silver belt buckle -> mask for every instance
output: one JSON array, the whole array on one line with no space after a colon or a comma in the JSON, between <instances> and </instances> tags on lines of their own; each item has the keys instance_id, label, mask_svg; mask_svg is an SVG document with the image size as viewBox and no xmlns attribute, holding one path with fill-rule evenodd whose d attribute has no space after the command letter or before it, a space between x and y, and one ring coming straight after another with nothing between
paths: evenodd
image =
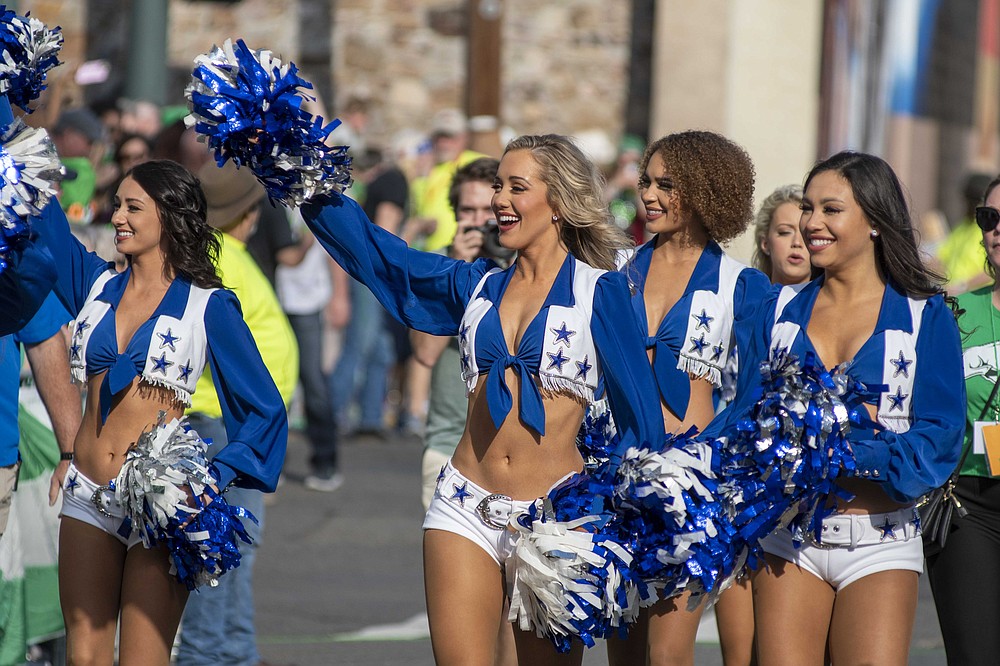
<instances>
[{"instance_id":1,"label":"silver belt buckle","mask_svg":"<svg viewBox=\"0 0 1000 666\"><path fill-rule=\"evenodd\" d=\"M102 485L95 490L90 499L100 513L107 517L112 518L114 517L108 510L102 500L104 491L111 491L112 489L110 485Z\"/></svg>"},{"instance_id":2,"label":"silver belt buckle","mask_svg":"<svg viewBox=\"0 0 1000 666\"><path fill-rule=\"evenodd\" d=\"M476 507L476 511L481 520L489 527L496 530L502 530L506 528L510 515L510 510L507 515L503 522L499 522L490 512L490 504L495 501L504 500L508 503L512 501L510 497L500 494L491 494L484 498Z\"/></svg>"},{"instance_id":3,"label":"silver belt buckle","mask_svg":"<svg viewBox=\"0 0 1000 666\"><path fill-rule=\"evenodd\" d=\"M807 544L818 549L829 550L836 549L842 547L842 544L835 544L825 543L815 537L813 529L805 530L805 540ZM826 525L823 525L821 529L821 539L822 537L822 533L825 529Z\"/></svg>"}]
</instances>

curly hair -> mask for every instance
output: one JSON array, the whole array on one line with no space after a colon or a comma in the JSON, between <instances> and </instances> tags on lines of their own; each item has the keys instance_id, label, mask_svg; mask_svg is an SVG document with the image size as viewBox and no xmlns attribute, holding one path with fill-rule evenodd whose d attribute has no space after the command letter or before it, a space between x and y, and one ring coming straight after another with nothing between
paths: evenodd
<instances>
[{"instance_id":1,"label":"curly hair","mask_svg":"<svg viewBox=\"0 0 1000 666\"><path fill-rule=\"evenodd\" d=\"M745 231L752 218L755 171L752 160L743 148L721 135L710 131L691 130L662 137L648 146L639 165L640 174L644 174L652 155L660 154L672 179L678 195L680 214L703 226L715 242L724 243L735 238ZM641 189L649 186L643 175L638 183Z\"/></svg>"},{"instance_id":2,"label":"curly hair","mask_svg":"<svg viewBox=\"0 0 1000 666\"><path fill-rule=\"evenodd\" d=\"M165 270L172 270L200 288L222 288L223 284L215 267L221 248L217 232L209 226L206 219L207 203L199 181L192 173L178 163L168 160L153 160L135 166L124 176L134 180L155 203L165 242Z\"/></svg>"},{"instance_id":3,"label":"curly hair","mask_svg":"<svg viewBox=\"0 0 1000 666\"><path fill-rule=\"evenodd\" d=\"M754 249L752 257L752 265L769 277L772 275L773 265L770 257L762 251L762 244L769 234L771 222L777 209L782 205L788 203L801 204L803 192L802 187L796 184L789 184L777 188L763 201L754 221Z\"/></svg>"},{"instance_id":4,"label":"curly hair","mask_svg":"<svg viewBox=\"0 0 1000 666\"><path fill-rule=\"evenodd\" d=\"M529 151L538 165L542 180L547 188L548 205L561 217L560 233L562 241L576 258L592 266L611 271L616 270L619 251L635 245L626 234L612 223L608 209L603 200L603 177L595 166L569 138L561 135L547 134L543 135L523 135L512 140L506 145L505 153L521 150Z\"/></svg>"},{"instance_id":5,"label":"curly hair","mask_svg":"<svg viewBox=\"0 0 1000 666\"><path fill-rule=\"evenodd\" d=\"M843 151L815 164L803 184L806 192L813 178L822 172L833 171L848 181L855 199L872 228L879 232L875 240L875 257L878 268L885 280L910 296L925 298L943 292L944 277L928 268L921 259L906 199L899 180L887 162L874 155L851 151Z\"/></svg>"}]
</instances>

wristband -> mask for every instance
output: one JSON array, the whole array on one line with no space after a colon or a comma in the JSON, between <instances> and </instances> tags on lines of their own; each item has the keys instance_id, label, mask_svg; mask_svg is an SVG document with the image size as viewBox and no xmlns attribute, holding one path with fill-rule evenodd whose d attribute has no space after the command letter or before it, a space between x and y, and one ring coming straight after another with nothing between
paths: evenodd
<instances>
[{"instance_id":1,"label":"wristband","mask_svg":"<svg viewBox=\"0 0 1000 666\"><path fill-rule=\"evenodd\" d=\"M72 461L74 458L74 452L71 451L67 452L63 451L60 455L60 461Z\"/></svg>"}]
</instances>

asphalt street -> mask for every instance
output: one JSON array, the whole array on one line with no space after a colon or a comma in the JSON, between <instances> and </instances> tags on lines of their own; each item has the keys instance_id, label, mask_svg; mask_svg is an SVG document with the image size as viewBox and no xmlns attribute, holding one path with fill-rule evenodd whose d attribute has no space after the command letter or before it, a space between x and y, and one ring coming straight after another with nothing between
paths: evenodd
<instances>
[{"instance_id":1,"label":"asphalt street","mask_svg":"<svg viewBox=\"0 0 1000 666\"><path fill-rule=\"evenodd\" d=\"M282 486L268 500L264 537L256 564L255 583L258 641L262 657L271 664L305 666L354 665L433 665L433 659L424 612L421 560L420 443L414 438L344 440L341 451L345 485L331 494L307 490L301 483L307 469L308 447L299 433L292 433ZM924 666L946 663L930 592L922 576L917 619L909 663ZM722 665L712 617L704 619L699 636L695 663L707 666ZM607 663L603 645L587 652L583 664L590 666Z\"/></svg>"}]
</instances>

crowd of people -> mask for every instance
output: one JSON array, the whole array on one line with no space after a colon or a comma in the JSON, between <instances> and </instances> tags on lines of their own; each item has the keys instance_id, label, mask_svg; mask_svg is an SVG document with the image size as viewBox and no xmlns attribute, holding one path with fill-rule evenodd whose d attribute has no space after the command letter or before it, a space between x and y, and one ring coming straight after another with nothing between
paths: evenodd
<instances>
[{"instance_id":1,"label":"crowd of people","mask_svg":"<svg viewBox=\"0 0 1000 666\"><path fill-rule=\"evenodd\" d=\"M351 144L355 183L344 197L292 210L273 205L249 170L218 166L184 121L143 103L65 110L50 131L68 175L36 228L55 261L54 291L29 321L12 301L2 359L5 421L10 424L23 344L62 454L52 476L50 502L62 501L58 581L72 663L168 663L178 632L177 664L257 664L251 576L266 511L262 495L279 485L289 412L311 446L306 488L328 493L340 488L339 441L380 439L397 432L422 437L425 583L434 655L439 664L580 664L583 644L559 654L548 641L507 621L513 517L584 466L576 437L589 405L605 397L624 445L642 446L694 428L708 437L732 435L759 396L759 364L785 354L814 358L833 374L847 374L872 390L849 436L856 465L817 534L797 535L782 527L762 541L759 566L743 571L715 603L725 664L906 663L916 606L918 576L927 565L950 664L986 664L1000 651L996 636L1000 453L996 311L1000 306L1000 178L969 180L970 215L933 263L922 258L903 189L888 163L873 155L846 151L818 162L803 181L767 194L755 216L753 158L732 140L710 131L681 131L640 146L629 137L615 163L602 170L567 136L531 135L512 138L500 159L469 150L465 115L453 109L434 115L427 139L404 150L379 150L366 134L367 101L350 100L334 142ZM110 485L136 436L162 413L183 416L210 445L215 487L197 502L210 503L218 492L256 516L240 567L190 599L160 550L142 548L138 533L121 530L124 514ZM606 643L611 664L693 664L695 635L706 601L688 593L650 601L628 633ZM948 541L926 550L916 501L953 477L964 511L954 517ZM0 470L1 512L17 477L17 442L10 436ZM722 246L753 226L753 267L732 258ZM44 281L26 249L3 279ZM983 254L982 272L942 275L958 255Z\"/></svg>"}]
</instances>

